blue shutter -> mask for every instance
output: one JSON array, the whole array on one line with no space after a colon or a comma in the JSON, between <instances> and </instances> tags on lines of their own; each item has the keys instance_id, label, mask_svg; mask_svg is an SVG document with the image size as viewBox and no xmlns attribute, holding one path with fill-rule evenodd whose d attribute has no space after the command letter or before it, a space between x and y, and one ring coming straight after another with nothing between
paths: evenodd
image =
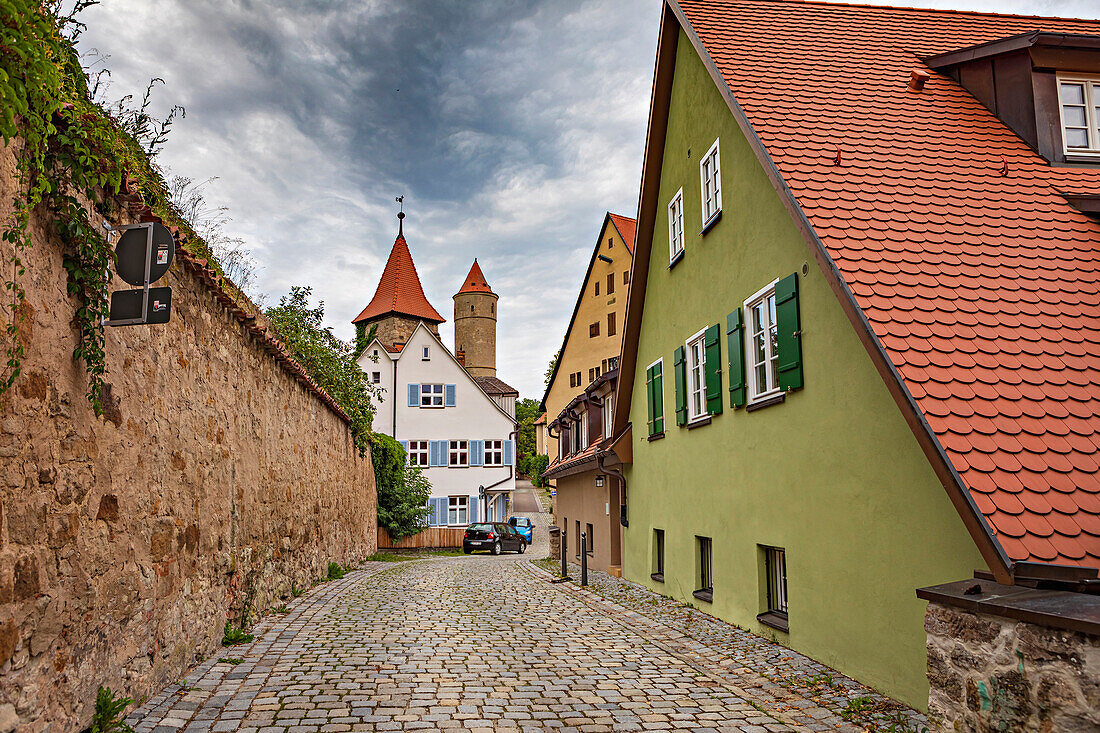
<instances>
[{"instance_id":1,"label":"blue shutter","mask_svg":"<svg viewBox=\"0 0 1100 733\"><path fill-rule=\"evenodd\" d=\"M417 407L420 403L420 391L421 389L420 384L408 384L408 407Z\"/></svg>"},{"instance_id":2,"label":"blue shutter","mask_svg":"<svg viewBox=\"0 0 1100 733\"><path fill-rule=\"evenodd\" d=\"M430 502L433 508L433 524L438 526L447 524L447 498L431 498Z\"/></svg>"},{"instance_id":3,"label":"blue shutter","mask_svg":"<svg viewBox=\"0 0 1100 733\"><path fill-rule=\"evenodd\" d=\"M514 441L510 440L506 440L503 444L504 454L504 465L509 466L514 466Z\"/></svg>"},{"instance_id":4,"label":"blue shutter","mask_svg":"<svg viewBox=\"0 0 1100 733\"><path fill-rule=\"evenodd\" d=\"M470 524L478 522L478 513L480 501L476 496L474 497L469 497L468 502L468 520Z\"/></svg>"},{"instance_id":5,"label":"blue shutter","mask_svg":"<svg viewBox=\"0 0 1100 733\"><path fill-rule=\"evenodd\" d=\"M447 466L447 449L448 445L447 441L430 441L429 448L429 463L431 467Z\"/></svg>"},{"instance_id":6,"label":"blue shutter","mask_svg":"<svg viewBox=\"0 0 1100 733\"><path fill-rule=\"evenodd\" d=\"M403 447L406 453L406 465L409 465L410 460L409 451L409 441L400 441L401 446Z\"/></svg>"},{"instance_id":7,"label":"blue shutter","mask_svg":"<svg viewBox=\"0 0 1100 733\"><path fill-rule=\"evenodd\" d=\"M469 466L484 466L484 441L480 440L471 440L469 443Z\"/></svg>"},{"instance_id":8,"label":"blue shutter","mask_svg":"<svg viewBox=\"0 0 1100 733\"><path fill-rule=\"evenodd\" d=\"M456 385L452 384L446 384L444 387L444 407L452 407L456 406Z\"/></svg>"}]
</instances>

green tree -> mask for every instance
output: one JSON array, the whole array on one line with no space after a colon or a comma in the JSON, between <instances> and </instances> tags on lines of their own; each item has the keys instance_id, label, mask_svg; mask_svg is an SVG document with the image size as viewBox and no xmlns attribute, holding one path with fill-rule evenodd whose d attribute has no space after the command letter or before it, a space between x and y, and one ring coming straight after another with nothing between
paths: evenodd
<instances>
[{"instance_id":1,"label":"green tree","mask_svg":"<svg viewBox=\"0 0 1100 733\"><path fill-rule=\"evenodd\" d=\"M544 374L544 385L548 388L550 382L561 356L561 350L559 349L552 358L549 363Z\"/></svg>"},{"instance_id":2,"label":"green tree","mask_svg":"<svg viewBox=\"0 0 1100 733\"><path fill-rule=\"evenodd\" d=\"M537 447L534 423L541 414L539 402L530 398L525 398L517 401L515 409L516 419L518 424L517 445L517 451L519 455L524 456L534 455L537 451Z\"/></svg>"},{"instance_id":3,"label":"green tree","mask_svg":"<svg viewBox=\"0 0 1100 733\"><path fill-rule=\"evenodd\" d=\"M288 295L283 297L277 306L268 309L265 314L280 339L294 357L323 389L328 392L349 417L355 442L362 455L366 454L374 413L372 398L377 395L377 388L371 384L354 359L353 346L336 337L329 328L323 326L324 304L311 308L308 302L312 288L295 286Z\"/></svg>"},{"instance_id":4,"label":"green tree","mask_svg":"<svg viewBox=\"0 0 1100 733\"><path fill-rule=\"evenodd\" d=\"M385 434L374 434L371 439L371 452L376 481L378 509L378 524L386 529L390 537L395 540L415 534L424 528L430 510L427 504L431 491L431 487L421 468L407 465L407 453L400 443Z\"/></svg>"}]
</instances>

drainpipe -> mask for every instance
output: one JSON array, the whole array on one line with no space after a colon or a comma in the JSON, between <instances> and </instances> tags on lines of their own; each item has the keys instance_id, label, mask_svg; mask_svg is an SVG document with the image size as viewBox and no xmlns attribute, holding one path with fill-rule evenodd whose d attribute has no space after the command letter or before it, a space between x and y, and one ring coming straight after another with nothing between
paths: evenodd
<instances>
[{"instance_id":1,"label":"drainpipe","mask_svg":"<svg viewBox=\"0 0 1100 733\"><path fill-rule=\"evenodd\" d=\"M397 441L396 432L396 425L397 407L398 403L397 399L398 389L398 363L397 359L393 359L393 392L390 399L393 401L392 412L392 437Z\"/></svg>"},{"instance_id":2,"label":"drainpipe","mask_svg":"<svg viewBox=\"0 0 1100 733\"><path fill-rule=\"evenodd\" d=\"M606 451L598 451L596 455L597 461L602 472L612 475L620 481L620 523L623 528L628 527L626 496L627 485L623 474L618 470L610 468L604 466L604 458L610 454Z\"/></svg>"},{"instance_id":3,"label":"drainpipe","mask_svg":"<svg viewBox=\"0 0 1100 733\"><path fill-rule=\"evenodd\" d=\"M509 438L513 443L513 463L509 468L509 475L502 479L488 486L484 487L486 492L485 501L485 514L487 517L488 495L488 490L505 483L514 477L515 471L515 464L518 459L518 447L515 443L515 438L518 434L518 424L515 429L509 433Z\"/></svg>"}]
</instances>

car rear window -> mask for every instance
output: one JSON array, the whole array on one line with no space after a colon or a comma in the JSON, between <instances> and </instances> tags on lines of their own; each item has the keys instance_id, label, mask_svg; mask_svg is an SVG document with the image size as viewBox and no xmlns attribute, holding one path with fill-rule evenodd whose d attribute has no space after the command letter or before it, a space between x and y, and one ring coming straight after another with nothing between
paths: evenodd
<instances>
[{"instance_id":1,"label":"car rear window","mask_svg":"<svg viewBox=\"0 0 1100 733\"><path fill-rule=\"evenodd\" d=\"M516 521L516 526L527 527L531 525L530 519L525 518L518 518Z\"/></svg>"},{"instance_id":2,"label":"car rear window","mask_svg":"<svg viewBox=\"0 0 1100 733\"><path fill-rule=\"evenodd\" d=\"M494 527L490 524L484 523L480 523L478 524L473 524L469 525L468 529L476 531L492 531Z\"/></svg>"}]
</instances>

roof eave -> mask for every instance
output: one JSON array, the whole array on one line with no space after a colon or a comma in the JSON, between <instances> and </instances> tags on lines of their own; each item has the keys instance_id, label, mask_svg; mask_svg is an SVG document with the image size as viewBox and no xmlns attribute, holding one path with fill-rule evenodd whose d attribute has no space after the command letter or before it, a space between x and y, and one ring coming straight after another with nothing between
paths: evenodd
<instances>
[{"instance_id":1,"label":"roof eave","mask_svg":"<svg viewBox=\"0 0 1100 733\"><path fill-rule=\"evenodd\" d=\"M634 263L644 263L639 273L647 273L660 172L659 164L662 154L677 43L666 44L668 33L678 36L678 30L682 28L726 102L734 118L834 292L883 380L980 552L998 582L1012 584L1013 564L994 534L906 386L832 259L698 35L675 0L666 0L666 13L662 23L651 106L650 122L637 221L638 230ZM616 408L615 433L625 430L635 369L637 344L645 292L646 275L636 276L632 273L630 284L616 404L625 407L621 414ZM660 144L648 139L654 132L654 114L664 112L659 128ZM658 105L658 92L666 98ZM647 184L654 190L647 198ZM632 339L631 348L627 348L627 339ZM663 52L672 58L662 58Z\"/></svg>"}]
</instances>

